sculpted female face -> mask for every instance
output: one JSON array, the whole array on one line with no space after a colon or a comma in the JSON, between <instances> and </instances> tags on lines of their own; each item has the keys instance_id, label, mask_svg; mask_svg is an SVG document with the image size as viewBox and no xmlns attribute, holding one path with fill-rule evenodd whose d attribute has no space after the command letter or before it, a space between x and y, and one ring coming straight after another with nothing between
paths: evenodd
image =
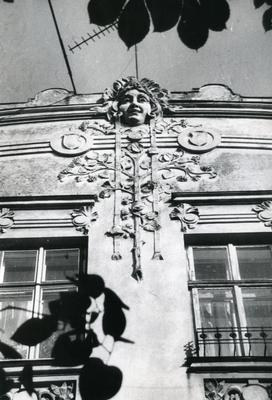
<instances>
[{"instance_id":1,"label":"sculpted female face","mask_svg":"<svg viewBox=\"0 0 272 400\"><path fill-rule=\"evenodd\" d=\"M118 107L121 114L121 122L126 125L131 126L138 126L143 124L147 122L147 118L148 118L151 112L151 106L149 96L144 92L140 91L137 89L129 89L124 95L119 102Z\"/></svg>"}]
</instances>

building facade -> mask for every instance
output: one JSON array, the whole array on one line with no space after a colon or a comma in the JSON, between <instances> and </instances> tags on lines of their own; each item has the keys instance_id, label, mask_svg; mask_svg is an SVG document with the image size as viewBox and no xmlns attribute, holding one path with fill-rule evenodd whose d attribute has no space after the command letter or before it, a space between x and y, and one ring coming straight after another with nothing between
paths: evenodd
<instances>
[{"instance_id":1,"label":"building facade","mask_svg":"<svg viewBox=\"0 0 272 400\"><path fill-rule=\"evenodd\" d=\"M0 393L4 398L57 400L80 399L129 399L262 400L272 399L272 319L272 186L271 131L272 99L245 98L220 85L208 85L190 92L168 92L152 81L130 77L116 81L104 94L76 95L61 89L46 90L26 103L0 105L0 135L0 232L0 329Z\"/></svg>"}]
</instances>

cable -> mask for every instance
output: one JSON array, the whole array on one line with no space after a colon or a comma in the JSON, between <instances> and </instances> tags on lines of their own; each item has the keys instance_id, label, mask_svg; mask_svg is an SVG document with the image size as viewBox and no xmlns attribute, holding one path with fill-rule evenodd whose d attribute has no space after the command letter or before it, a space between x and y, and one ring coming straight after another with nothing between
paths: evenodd
<instances>
[{"instance_id":1,"label":"cable","mask_svg":"<svg viewBox=\"0 0 272 400\"><path fill-rule=\"evenodd\" d=\"M71 69L69 63L68 59L61 36L58 26L57 22L53 8L51 0L48 0L49 7L51 12L54 23L57 33L59 41L62 51L65 62L67 68L68 74L70 78L73 90L75 94L77 93L73 78Z\"/></svg>"}]
</instances>

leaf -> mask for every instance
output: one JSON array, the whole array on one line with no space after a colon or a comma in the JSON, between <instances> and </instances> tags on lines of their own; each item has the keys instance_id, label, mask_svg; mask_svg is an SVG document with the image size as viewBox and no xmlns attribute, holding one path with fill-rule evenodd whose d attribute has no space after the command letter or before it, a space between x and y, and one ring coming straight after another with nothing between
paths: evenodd
<instances>
[{"instance_id":1,"label":"leaf","mask_svg":"<svg viewBox=\"0 0 272 400\"><path fill-rule=\"evenodd\" d=\"M71 277L67 277L67 280L68 279L79 287L80 287L81 292L88 295L95 299L101 295L104 291L105 285L103 278L98 275L94 274L84 274L83 276L79 276L78 279L73 278Z\"/></svg>"},{"instance_id":2,"label":"leaf","mask_svg":"<svg viewBox=\"0 0 272 400\"><path fill-rule=\"evenodd\" d=\"M6 373L1 367L0 372L0 396L2 396L6 394L6 393L10 391L10 390L14 385L13 386L13 381L7 379L6 374ZM6 396L3 398L6 399Z\"/></svg>"},{"instance_id":3,"label":"leaf","mask_svg":"<svg viewBox=\"0 0 272 400\"><path fill-rule=\"evenodd\" d=\"M33 373L32 366L30 365L26 365L23 369L19 378L20 384L24 387L26 391L29 395L30 397L34 392L35 394L35 391L33 383Z\"/></svg>"},{"instance_id":4,"label":"leaf","mask_svg":"<svg viewBox=\"0 0 272 400\"><path fill-rule=\"evenodd\" d=\"M122 382L122 374L121 370L116 367L112 366L105 365L101 359L97 358L90 358L83 367L80 372L79 381L79 387L80 393L82 400L105 400L110 399L115 396L120 389Z\"/></svg>"},{"instance_id":5,"label":"leaf","mask_svg":"<svg viewBox=\"0 0 272 400\"><path fill-rule=\"evenodd\" d=\"M49 316L46 316L41 319L37 318L32 318L26 321L16 330L11 339L21 344L29 346L34 346L46 339L57 329L57 323L55 319Z\"/></svg>"},{"instance_id":6,"label":"leaf","mask_svg":"<svg viewBox=\"0 0 272 400\"><path fill-rule=\"evenodd\" d=\"M54 300L49 302L49 309L51 313L55 318L68 323L75 329L81 330L85 323L85 317L86 311L91 304L91 301L89 297L86 293L70 292L64 292L60 294L60 299Z\"/></svg>"},{"instance_id":7,"label":"leaf","mask_svg":"<svg viewBox=\"0 0 272 400\"><path fill-rule=\"evenodd\" d=\"M258 8L262 6L265 2L265 0L253 0L254 2L255 9L256 8Z\"/></svg>"},{"instance_id":8,"label":"leaf","mask_svg":"<svg viewBox=\"0 0 272 400\"><path fill-rule=\"evenodd\" d=\"M90 0L88 7L88 11L90 22L95 24L104 26L105 25L112 24L118 17L120 13L125 2L125 0Z\"/></svg>"},{"instance_id":9,"label":"leaf","mask_svg":"<svg viewBox=\"0 0 272 400\"><path fill-rule=\"evenodd\" d=\"M272 30L272 7L271 7L265 11L263 15L263 26L266 32L270 30Z\"/></svg>"},{"instance_id":10,"label":"leaf","mask_svg":"<svg viewBox=\"0 0 272 400\"><path fill-rule=\"evenodd\" d=\"M180 16L181 6L180 0L146 0L147 6L150 12L155 32L163 32L172 28L177 23Z\"/></svg>"},{"instance_id":11,"label":"leaf","mask_svg":"<svg viewBox=\"0 0 272 400\"><path fill-rule=\"evenodd\" d=\"M0 341L0 351L4 357L4 358L9 359L21 359L22 357L20 353L18 352L12 347Z\"/></svg>"},{"instance_id":12,"label":"leaf","mask_svg":"<svg viewBox=\"0 0 272 400\"><path fill-rule=\"evenodd\" d=\"M209 28L214 31L221 31L226 28L226 23L230 16L230 10L228 2L225 0L201 0L201 2L203 6L204 15Z\"/></svg>"},{"instance_id":13,"label":"leaf","mask_svg":"<svg viewBox=\"0 0 272 400\"><path fill-rule=\"evenodd\" d=\"M72 339L72 335L68 333L59 336L56 341L52 350L51 356L54 358L54 364L60 366L74 366L78 365L83 364L87 361L94 347L96 347L98 341L96 336L92 330L94 336L88 336L88 340L80 338Z\"/></svg>"},{"instance_id":14,"label":"leaf","mask_svg":"<svg viewBox=\"0 0 272 400\"><path fill-rule=\"evenodd\" d=\"M142 41L149 31L150 23L149 15L144 3L143 0L130 0L123 10L119 19L118 26L118 32L120 37L124 42L128 48Z\"/></svg>"},{"instance_id":15,"label":"leaf","mask_svg":"<svg viewBox=\"0 0 272 400\"><path fill-rule=\"evenodd\" d=\"M188 47L196 50L201 47L205 44L208 38L208 27L207 23L203 18L203 8L198 2L198 0L184 0L184 5L182 9L180 21L177 28L178 34L182 42Z\"/></svg>"}]
</instances>

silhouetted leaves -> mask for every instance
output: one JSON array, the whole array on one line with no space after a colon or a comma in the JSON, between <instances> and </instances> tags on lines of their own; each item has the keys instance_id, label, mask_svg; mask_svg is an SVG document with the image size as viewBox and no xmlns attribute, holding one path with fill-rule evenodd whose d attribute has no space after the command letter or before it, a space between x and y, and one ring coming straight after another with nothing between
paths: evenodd
<instances>
[{"instance_id":1,"label":"silhouetted leaves","mask_svg":"<svg viewBox=\"0 0 272 400\"><path fill-rule=\"evenodd\" d=\"M134 45L142 41L149 31L150 23L149 15L143 0L130 0L126 6L123 10L120 16L118 24L118 32L120 37L129 48Z\"/></svg>"},{"instance_id":2,"label":"silhouetted leaves","mask_svg":"<svg viewBox=\"0 0 272 400\"><path fill-rule=\"evenodd\" d=\"M41 319L39 318L32 318L26 321L16 330L11 339L21 344L29 346L34 346L41 342L41 341L45 340L56 330L57 326L57 321L53 318L49 316L46 316Z\"/></svg>"},{"instance_id":3,"label":"silhouetted leaves","mask_svg":"<svg viewBox=\"0 0 272 400\"><path fill-rule=\"evenodd\" d=\"M21 385L25 388L26 392L31 396L35 391L33 383L33 373L32 366L28 365L26 365L21 373L19 380Z\"/></svg>"},{"instance_id":4,"label":"silhouetted leaves","mask_svg":"<svg viewBox=\"0 0 272 400\"><path fill-rule=\"evenodd\" d=\"M94 274L88 274L83 276L76 279L67 277L69 278L68 279L79 287L80 287L80 292L86 294L91 297L95 299L101 295L103 293L105 286L104 280L98 275Z\"/></svg>"},{"instance_id":5,"label":"silhouetted leaves","mask_svg":"<svg viewBox=\"0 0 272 400\"><path fill-rule=\"evenodd\" d=\"M272 30L272 7L268 9L264 12L263 17L263 24L265 31L267 31Z\"/></svg>"},{"instance_id":6,"label":"silhouetted leaves","mask_svg":"<svg viewBox=\"0 0 272 400\"><path fill-rule=\"evenodd\" d=\"M265 3L265 0L253 0L255 8L259 8L261 6Z\"/></svg>"},{"instance_id":7,"label":"silhouetted leaves","mask_svg":"<svg viewBox=\"0 0 272 400\"><path fill-rule=\"evenodd\" d=\"M129 309L114 292L107 288L105 289L104 312L102 322L103 331L105 335L109 335L113 337L115 341L124 341L132 343L126 339L121 338L126 326L126 318L122 308Z\"/></svg>"},{"instance_id":8,"label":"silhouetted leaves","mask_svg":"<svg viewBox=\"0 0 272 400\"><path fill-rule=\"evenodd\" d=\"M186 46L192 49L196 50L201 47L205 44L208 38L208 31L209 31L207 22L204 17L203 12L203 6L196 0L184 0L183 7L181 13L181 18L177 28L179 37Z\"/></svg>"},{"instance_id":9,"label":"silhouetted leaves","mask_svg":"<svg viewBox=\"0 0 272 400\"><path fill-rule=\"evenodd\" d=\"M88 11L90 19L90 22L99 25L107 25L113 23L118 17L125 2L125 0L91 0L88 5Z\"/></svg>"},{"instance_id":10,"label":"silhouetted leaves","mask_svg":"<svg viewBox=\"0 0 272 400\"><path fill-rule=\"evenodd\" d=\"M0 369L0 396L4 395L11 389L12 385L12 381L7 379L5 371L2 369Z\"/></svg>"},{"instance_id":11,"label":"silhouetted leaves","mask_svg":"<svg viewBox=\"0 0 272 400\"><path fill-rule=\"evenodd\" d=\"M84 364L88 359L92 352L94 346L92 345L90 340L88 340L76 336L75 333L66 333L60 336L59 336L52 350L52 354L51 355L54 359L54 364L60 366L74 366ZM96 336L93 331L94 336ZM72 337L75 336L75 338Z\"/></svg>"},{"instance_id":12,"label":"silhouetted leaves","mask_svg":"<svg viewBox=\"0 0 272 400\"><path fill-rule=\"evenodd\" d=\"M180 16L181 4L180 0L146 0L147 6L150 12L155 32L162 32L172 28L176 25Z\"/></svg>"},{"instance_id":13,"label":"silhouetted leaves","mask_svg":"<svg viewBox=\"0 0 272 400\"><path fill-rule=\"evenodd\" d=\"M51 313L55 318L70 324L74 329L83 330L85 323L85 316L87 308L90 306L91 302L88 295L84 293L72 292L65 292L60 294L60 299L49 302L49 309Z\"/></svg>"},{"instance_id":14,"label":"silhouetted leaves","mask_svg":"<svg viewBox=\"0 0 272 400\"><path fill-rule=\"evenodd\" d=\"M79 383L82 400L106 400L111 398L119 391L122 381L122 373L117 367L105 365L100 359L90 357L94 348L103 345L99 341L96 333L90 326L97 318L102 311L97 312L90 308L90 321L86 321L87 310L92 303L91 298L96 299L105 294L99 299L104 301L102 325L105 335L111 335L114 341L122 341L126 343L134 343L122 337L126 324L126 319L123 309L130 309L120 298L117 294L105 286L104 280L100 276L91 274L68 279L79 287L79 292L60 292L59 299L51 301L48 305L51 315L45 315L41 318L32 318L24 322L15 332L12 339L21 344L29 346L34 346L49 338L55 332L53 339L57 338L54 343L51 354L53 365L70 367L84 365L80 373ZM32 397L35 392L33 385L33 375L31 366L26 366L23 370L19 380L22 387L19 391ZM0 350L5 358L21 358L20 354L10 346L0 342ZM0 369L0 396L4 396L11 388L11 384L6 378L5 372ZM98 304L94 303L95 308ZM112 349L108 353L112 353Z\"/></svg>"},{"instance_id":15,"label":"silhouetted leaves","mask_svg":"<svg viewBox=\"0 0 272 400\"><path fill-rule=\"evenodd\" d=\"M230 16L230 9L228 4L226 0L201 0L201 4L202 4L205 17L205 19L207 22L209 29L216 31L220 31L226 28L226 23Z\"/></svg>"},{"instance_id":16,"label":"silhouetted leaves","mask_svg":"<svg viewBox=\"0 0 272 400\"><path fill-rule=\"evenodd\" d=\"M100 359L96 358L90 358L86 363L81 371L79 379L79 387L82 400L106 400L112 398L119 390L121 386L122 382L122 372L117 367L105 365Z\"/></svg>"},{"instance_id":17,"label":"silhouetted leaves","mask_svg":"<svg viewBox=\"0 0 272 400\"><path fill-rule=\"evenodd\" d=\"M0 351L2 354L4 358L9 359L21 359L22 357L20 353L12 347L0 341Z\"/></svg>"}]
</instances>

